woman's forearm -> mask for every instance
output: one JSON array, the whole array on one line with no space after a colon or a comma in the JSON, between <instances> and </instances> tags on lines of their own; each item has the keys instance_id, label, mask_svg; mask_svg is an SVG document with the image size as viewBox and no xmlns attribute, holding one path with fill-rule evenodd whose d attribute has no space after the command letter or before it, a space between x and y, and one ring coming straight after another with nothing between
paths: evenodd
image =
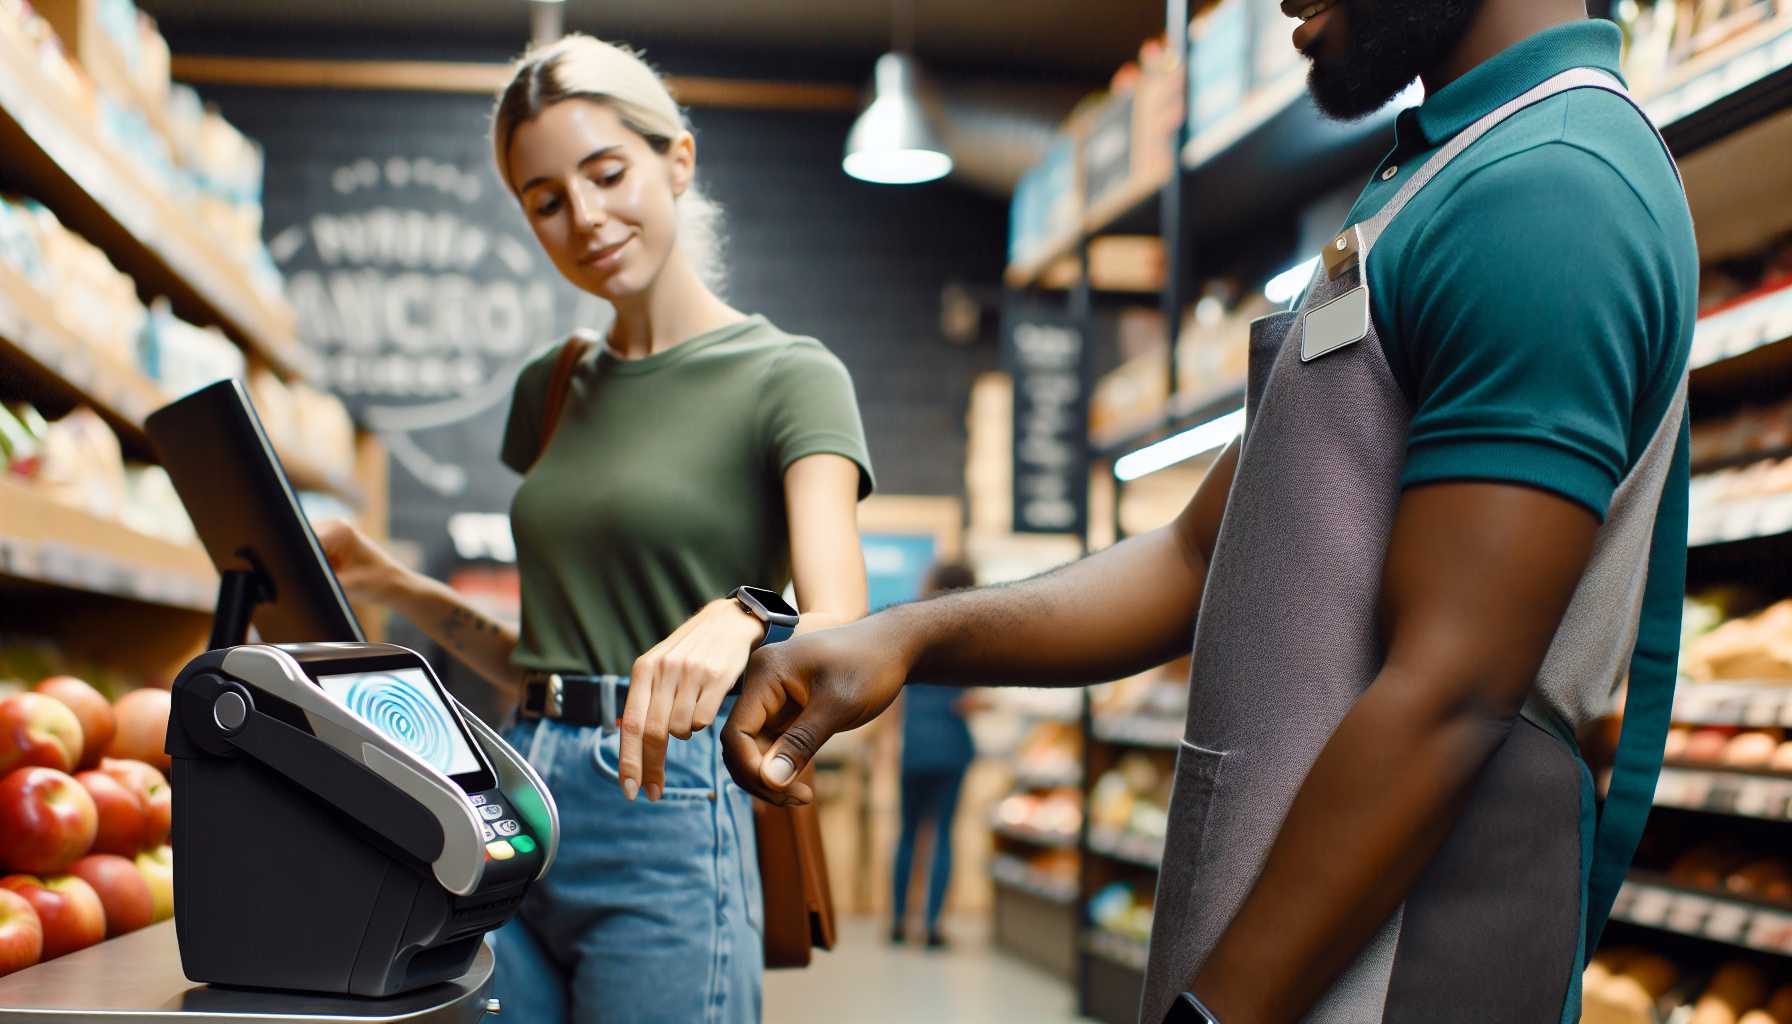
<instances>
[{"instance_id":1,"label":"woman's forearm","mask_svg":"<svg viewBox=\"0 0 1792 1024\"><path fill-rule=\"evenodd\" d=\"M519 637L514 629L487 616L446 584L411 572L387 602L389 606L489 682L509 701L521 699L522 673L512 665L511 658Z\"/></svg>"}]
</instances>

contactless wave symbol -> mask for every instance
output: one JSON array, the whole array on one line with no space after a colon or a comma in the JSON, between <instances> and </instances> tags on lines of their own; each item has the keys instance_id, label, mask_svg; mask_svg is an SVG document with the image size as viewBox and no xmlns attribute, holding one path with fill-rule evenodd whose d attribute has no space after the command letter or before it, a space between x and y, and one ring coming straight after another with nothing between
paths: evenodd
<instances>
[{"instance_id":1,"label":"contactless wave symbol","mask_svg":"<svg viewBox=\"0 0 1792 1024\"><path fill-rule=\"evenodd\" d=\"M442 709L410 683L395 676L381 674L366 676L355 681L347 693L343 703L386 735L403 745L433 767L446 772L450 766L452 747L452 726Z\"/></svg>"}]
</instances>

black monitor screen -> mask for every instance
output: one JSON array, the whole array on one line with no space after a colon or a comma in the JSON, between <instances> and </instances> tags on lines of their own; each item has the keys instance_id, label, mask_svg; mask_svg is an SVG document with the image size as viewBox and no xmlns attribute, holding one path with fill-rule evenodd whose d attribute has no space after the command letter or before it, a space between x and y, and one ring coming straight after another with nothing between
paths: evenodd
<instances>
[{"instance_id":1,"label":"black monitor screen","mask_svg":"<svg viewBox=\"0 0 1792 1024\"><path fill-rule=\"evenodd\" d=\"M252 620L262 643L363 642L365 637L298 502L297 497L240 381L224 380L196 391L151 414L145 426L218 572L254 572L260 599Z\"/></svg>"}]
</instances>

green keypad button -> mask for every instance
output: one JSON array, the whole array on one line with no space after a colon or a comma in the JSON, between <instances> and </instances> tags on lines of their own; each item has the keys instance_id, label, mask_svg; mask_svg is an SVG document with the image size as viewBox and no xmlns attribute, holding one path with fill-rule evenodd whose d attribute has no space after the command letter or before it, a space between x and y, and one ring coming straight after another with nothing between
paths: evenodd
<instances>
[{"instance_id":1,"label":"green keypad button","mask_svg":"<svg viewBox=\"0 0 1792 1024\"><path fill-rule=\"evenodd\" d=\"M510 838L509 842L517 852L526 854L533 852L536 848L536 844L532 838L526 835L519 835Z\"/></svg>"}]
</instances>

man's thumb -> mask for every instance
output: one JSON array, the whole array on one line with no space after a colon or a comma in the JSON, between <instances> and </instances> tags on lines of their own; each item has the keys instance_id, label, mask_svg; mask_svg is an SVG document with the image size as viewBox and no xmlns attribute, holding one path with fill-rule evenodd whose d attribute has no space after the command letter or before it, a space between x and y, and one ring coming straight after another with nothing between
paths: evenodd
<instances>
[{"instance_id":1,"label":"man's thumb","mask_svg":"<svg viewBox=\"0 0 1792 1024\"><path fill-rule=\"evenodd\" d=\"M799 775L819 748L834 731L822 719L822 713L814 707L806 708L788 727L773 746L763 763L761 774L766 783L782 790Z\"/></svg>"}]
</instances>

